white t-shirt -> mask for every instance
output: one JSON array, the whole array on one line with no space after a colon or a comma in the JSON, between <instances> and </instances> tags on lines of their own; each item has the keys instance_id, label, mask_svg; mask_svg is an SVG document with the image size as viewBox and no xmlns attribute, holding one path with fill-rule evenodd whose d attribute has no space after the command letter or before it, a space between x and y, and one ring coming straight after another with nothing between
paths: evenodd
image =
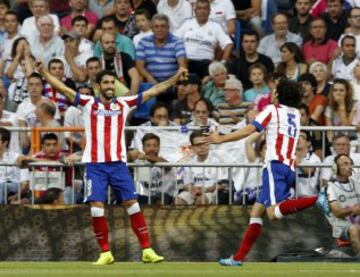
<instances>
[{"instance_id":1,"label":"white t-shirt","mask_svg":"<svg viewBox=\"0 0 360 277\"><path fill-rule=\"evenodd\" d=\"M39 59L44 61L45 65L47 66L50 60L54 58L59 58L63 56L64 56L65 47L64 42L58 35L54 35L45 45L40 42L40 37L38 36L34 37L30 42L31 51L35 59Z\"/></svg>"},{"instance_id":2,"label":"white t-shirt","mask_svg":"<svg viewBox=\"0 0 360 277\"><path fill-rule=\"evenodd\" d=\"M159 14L163 14L167 15L169 19L170 31L172 33L176 31L185 21L186 20L192 18L192 8L190 3L184 0L179 0L177 5L174 7L169 6L168 4L168 0L160 0L157 6L157 10Z\"/></svg>"},{"instance_id":3,"label":"white t-shirt","mask_svg":"<svg viewBox=\"0 0 360 277\"><path fill-rule=\"evenodd\" d=\"M353 79L353 72L356 65L359 60L356 57L350 64L346 65L344 63L343 58L341 55L340 57L333 61L332 68L332 72L333 78L341 78L346 80L349 81Z\"/></svg>"},{"instance_id":4,"label":"white t-shirt","mask_svg":"<svg viewBox=\"0 0 360 277\"><path fill-rule=\"evenodd\" d=\"M80 52L80 54L75 57L74 60L76 65L81 68L85 70L86 65L86 61L90 58L94 56L93 55L87 52ZM64 57L59 58L64 62L64 72L66 77L71 79L73 74L71 68L69 64Z\"/></svg>"},{"instance_id":5,"label":"white t-shirt","mask_svg":"<svg viewBox=\"0 0 360 277\"><path fill-rule=\"evenodd\" d=\"M36 24L35 18L33 15L32 17L25 19L23 23L22 27L20 31L20 34L26 37L28 40L33 38L39 35L39 31ZM53 20L55 28L54 31L56 34L59 33L60 29L60 23L58 18L57 15L53 14L49 14L50 16Z\"/></svg>"},{"instance_id":6,"label":"white t-shirt","mask_svg":"<svg viewBox=\"0 0 360 277\"><path fill-rule=\"evenodd\" d=\"M225 33L220 25L212 20L208 20L208 22L201 26L197 22L196 18L194 18L184 22L184 23L174 34L178 36L184 40L186 52L188 59L195 60L213 60L215 55L215 49L219 44L222 50L229 44L233 44L231 38Z\"/></svg>"},{"instance_id":7,"label":"white t-shirt","mask_svg":"<svg viewBox=\"0 0 360 277\"><path fill-rule=\"evenodd\" d=\"M236 15L234 6L231 0L215 0L211 2L210 18L220 24L224 31L227 32L227 22L232 19L236 19Z\"/></svg>"},{"instance_id":8,"label":"white t-shirt","mask_svg":"<svg viewBox=\"0 0 360 277\"><path fill-rule=\"evenodd\" d=\"M6 183L4 182L10 181L16 183L20 183L24 181L28 181L29 179L29 173L28 169L20 169L19 167L13 166L0 166L0 183ZM16 153L18 152L9 151L5 152L3 156L0 161L0 165L2 163L15 163L20 154Z\"/></svg>"},{"instance_id":9,"label":"white t-shirt","mask_svg":"<svg viewBox=\"0 0 360 277\"><path fill-rule=\"evenodd\" d=\"M136 35L133 38L133 42L136 49L138 45L138 44L141 39L145 37L153 34L153 33L151 30L147 32L140 32Z\"/></svg>"},{"instance_id":10,"label":"white t-shirt","mask_svg":"<svg viewBox=\"0 0 360 277\"><path fill-rule=\"evenodd\" d=\"M18 33L17 35L10 39L8 38L6 38L2 45L0 47L0 52L1 58L4 62L5 63L4 68L4 72L6 72L12 61L12 59L11 54L14 41L19 37Z\"/></svg>"},{"instance_id":11,"label":"white t-shirt","mask_svg":"<svg viewBox=\"0 0 360 277\"><path fill-rule=\"evenodd\" d=\"M320 169L316 168L314 172L310 175L302 172L300 167L297 172L298 172L298 181L296 189L296 192L298 196L308 196L317 195L318 192L316 188L319 178ZM316 154L312 152L312 153L309 152L304 158L301 162L303 164L321 164L321 160Z\"/></svg>"},{"instance_id":12,"label":"white t-shirt","mask_svg":"<svg viewBox=\"0 0 360 277\"><path fill-rule=\"evenodd\" d=\"M14 152L20 153L20 141L19 132L15 131L11 131L11 137L9 147L9 151ZM11 123L13 127L17 127L18 125L16 114L5 110L3 110L3 114L0 120L1 123Z\"/></svg>"},{"instance_id":13,"label":"white t-shirt","mask_svg":"<svg viewBox=\"0 0 360 277\"><path fill-rule=\"evenodd\" d=\"M93 54L94 48L94 43L91 41L85 38L82 38L80 42L79 48L79 52L83 54L84 53L85 53L90 56L94 56L94 52Z\"/></svg>"},{"instance_id":14,"label":"white t-shirt","mask_svg":"<svg viewBox=\"0 0 360 277\"><path fill-rule=\"evenodd\" d=\"M84 127L84 122L80 109L74 106L69 106L64 115L64 127ZM73 137L76 141L81 142L82 136L82 135L74 131L73 136ZM70 138L70 132L65 132L64 136L66 137L64 138Z\"/></svg>"}]
</instances>

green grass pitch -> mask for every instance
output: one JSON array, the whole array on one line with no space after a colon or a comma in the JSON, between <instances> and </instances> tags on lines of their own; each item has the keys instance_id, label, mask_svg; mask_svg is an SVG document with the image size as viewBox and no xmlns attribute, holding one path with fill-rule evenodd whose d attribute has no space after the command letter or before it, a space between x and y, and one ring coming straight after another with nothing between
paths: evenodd
<instances>
[{"instance_id":1,"label":"green grass pitch","mask_svg":"<svg viewBox=\"0 0 360 277\"><path fill-rule=\"evenodd\" d=\"M37 276L57 276L61 277L70 276L84 276L88 277L97 276L127 276L138 277L161 276L165 277L180 276L188 277L195 276L201 276L205 277L218 276L222 277L231 276L283 276L294 277L299 276L303 277L318 276L324 276L328 277L333 276L360 276L360 264L354 263L247 263L241 267L223 267L215 263L177 262L166 262L159 264L145 264L133 262L118 262L109 266L94 266L89 262L0 262L0 276L24 276L28 277Z\"/></svg>"}]
</instances>

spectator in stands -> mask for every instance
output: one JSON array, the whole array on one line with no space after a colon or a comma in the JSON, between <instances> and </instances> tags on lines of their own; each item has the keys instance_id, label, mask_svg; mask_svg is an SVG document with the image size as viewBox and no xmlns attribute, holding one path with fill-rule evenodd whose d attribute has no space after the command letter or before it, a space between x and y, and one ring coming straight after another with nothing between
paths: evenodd
<instances>
[{"instance_id":1,"label":"spectator in stands","mask_svg":"<svg viewBox=\"0 0 360 277\"><path fill-rule=\"evenodd\" d=\"M116 47L117 51L127 53L134 61L135 59L135 48L130 38L117 32L116 27L115 19L112 17L105 17L101 22L101 34L104 34L106 32L113 34L115 37ZM99 59L102 54L103 54L103 50L100 41L97 41L95 47L94 52L94 56L98 57ZM98 37L101 38L101 36Z\"/></svg>"},{"instance_id":2,"label":"spectator in stands","mask_svg":"<svg viewBox=\"0 0 360 277\"><path fill-rule=\"evenodd\" d=\"M356 40L354 36L349 35L345 35L341 41L341 54L338 58L333 61L332 66L332 74L333 78L341 78L347 80L351 80L353 77L353 71L356 64L358 60L356 50Z\"/></svg>"},{"instance_id":3,"label":"spectator in stands","mask_svg":"<svg viewBox=\"0 0 360 277\"><path fill-rule=\"evenodd\" d=\"M77 16L84 16L88 21L88 23L86 33L86 37L88 37L89 38L92 34L97 24L98 19L97 15L93 12L87 9L87 0L70 0L69 3L71 10L70 14L62 18L60 22L62 28L69 32L69 31L73 31L72 20Z\"/></svg>"},{"instance_id":4,"label":"spectator in stands","mask_svg":"<svg viewBox=\"0 0 360 277\"><path fill-rule=\"evenodd\" d=\"M104 33L101 38L101 42L103 53L100 58L100 60L103 66L103 69L108 70L115 73L120 81L125 85L130 88L131 94L137 94L139 87L140 80L140 76L135 66L134 60L125 52L119 52L116 48L115 40L115 36L111 33Z\"/></svg>"},{"instance_id":5,"label":"spectator in stands","mask_svg":"<svg viewBox=\"0 0 360 277\"><path fill-rule=\"evenodd\" d=\"M311 131L307 131L307 136L311 143L311 151L315 152L316 155L322 159L331 154L329 141L324 133L320 131L316 131L310 130ZM301 116L300 121L301 126L319 126L310 116L310 114L309 109L307 105L303 103L302 102L298 108ZM321 136L324 135L324 138Z\"/></svg>"},{"instance_id":6,"label":"spectator in stands","mask_svg":"<svg viewBox=\"0 0 360 277\"><path fill-rule=\"evenodd\" d=\"M333 40L337 41L344 32L346 27L348 26L348 20L346 11L343 8L343 0L327 0L327 12L321 15L325 19L327 26L327 30L326 37Z\"/></svg>"},{"instance_id":7,"label":"spectator in stands","mask_svg":"<svg viewBox=\"0 0 360 277\"><path fill-rule=\"evenodd\" d=\"M309 69L309 73L313 74L316 78L317 84L316 94L320 94L325 96L327 97L329 93L331 85L329 84L328 80L329 78L328 73L328 69L327 65L321 62L315 62L310 65Z\"/></svg>"},{"instance_id":8,"label":"spectator in stands","mask_svg":"<svg viewBox=\"0 0 360 277\"><path fill-rule=\"evenodd\" d=\"M236 30L236 15L234 6L231 0L209 0L210 4L210 19L220 24L223 29L229 36L233 36Z\"/></svg>"},{"instance_id":9,"label":"spectator in stands","mask_svg":"<svg viewBox=\"0 0 360 277\"><path fill-rule=\"evenodd\" d=\"M324 159L323 163L326 164L333 164L334 160L336 156L342 154L349 155L354 162L356 164L360 164L360 154L356 153L350 152L350 142L349 137L345 134L340 133L335 136L334 137L332 145L333 146L334 154L328 156ZM322 168L320 177L322 182L322 185L326 185L331 179L333 176L331 167L327 168ZM359 170L357 167L354 171L354 173L358 175L359 174Z\"/></svg>"},{"instance_id":10,"label":"spectator in stands","mask_svg":"<svg viewBox=\"0 0 360 277\"><path fill-rule=\"evenodd\" d=\"M205 99L206 99L214 106L225 102L224 95L224 88L225 82L228 77L227 70L224 64L220 62L216 61L213 61L209 66L209 73L211 80L203 86L202 90L202 94Z\"/></svg>"},{"instance_id":11,"label":"spectator in stands","mask_svg":"<svg viewBox=\"0 0 360 277\"><path fill-rule=\"evenodd\" d=\"M87 32L88 25L88 21L85 16L80 15L73 18L71 23L72 25L72 30L77 33L80 37L81 38L79 48L79 52L81 53L85 53L90 56L93 56L94 48L94 43L90 40L87 37L86 30Z\"/></svg>"},{"instance_id":12,"label":"spectator in stands","mask_svg":"<svg viewBox=\"0 0 360 277\"><path fill-rule=\"evenodd\" d=\"M286 42L280 47L281 55L281 61L277 67L275 71L285 75L289 80L298 81L298 78L303 74L307 72L307 65L303 61L300 48L297 44L290 42Z\"/></svg>"},{"instance_id":13,"label":"spectator in stands","mask_svg":"<svg viewBox=\"0 0 360 277\"><path fill-rule=\"evenodd\" d=\"M215 127L219 125L214 119L210 118L212 111L213 107L210 102L206 99L202 98L196 102L194 106L193 116L193 120L189 123L188 122L187 126L199 126L208 127L210 128Z\"/></svg>"},{"instance_id":14,"label":"spectator in stands","mask_svg":"<svg viewBox=\"0 0 360 277\"><path fill-rule=\"evenodd\" d=\"M60 24L57 15L53 14L49 14L49 5L48 0L29 0L29 6L33 16L28 18L23 21L22 27L20 31L20 34L26 37L29 41L34 38L38 36L41 31L39 28L39 23L38 21L40 17L47 16L51 17L52 20L53 30L56 34L60 32Z\"/></svg>"},{"instance_id":15,"label":"spectator in stands","mask_svg":"<svg viewBox=\"0 0 360 277\"><path fill-rule=\"evenodd\" d=\"M27 169L21 169L15 166L0 166L0 204L6 204L8 199L9 194L17 194L17 193L21 187L25 187L29 185L29 175ZM15 164L21 156L18 152L15 152L9 149L10 141L11 136L10 131L0 126L0 163ZM11 201L12 198L9 199Z\"/></svg>"},{"instance_id":16,"label":"spectator in stands","mask_svg":"<svg viewBox=\"0 0 360 277\"><path fill-rule=\"evenodd\" d=\"M242 26L247 29L249 28L253 30L260 35L264 34L263 33L262 20L261 16L262 2L261 0L250 0L242 1L232 0L235 10L237 19L240 20Z\"/></svg>"},{"instance_id":17,"label":"spectator in stands","mask_svg":"<svg viewBox=\"0 0 360 277\"><path fill-rule=\"evenodd\" d=\"M354 103L353 98L353 91L351 85L346 80L342 79L334 79L333 83L330 90L329 97L329 102L326 108L325 113L325 120L327 126L349 126L351 125L356 112ZM334 132L328 130L327 135L330 142L333 140ZM351 132L347 134L351 137ZM353 135L352 139L355 137Z\"/></svg>"},{"instance_id":18,"label":"spectator in stands","mask_svg":"<svg viewBox=\"0 0 360 277\"><path fill-rule=\"evenodd\" d=\"M305 43L302 50L303 56L305 60L308 64L318 61L327 64L332 61L332 60L336 54L338 47L336 40L328 39L326 36L326 21L322 18L315 18L311 21L310 28L310 40Z\"/></svg>"},{"instance_id":19,"label":"spectator in stands","mask_svg":"<svg viewBox=\"0 0 360 277\"><path fill-rule=\"evenodd\" d=\"M5 34L6 34L5 29L4 23L5 19L5 15L10 8L10 5L8 0L1 0L0 3L0 45L2 45L6 37Z\"/></svg>"},{"instance_id":20,"label":"spectator in stands","mask_svg":"<svg viewBox=\"0 0 360 277\"><path fill-rule=\"evenodd\" d=\"M140 10L142 9L135 11L135 20L136 26L139 31L140 32L133 37L133 42L136 49L141 39L145 37L153 34L152 30L151 29L151 22L150 13L146 10Z\"/></svg>"},{"instance_id":21,"label":"spectator in stands","mask_svg":"<svg viewBox=\"0 0 360 277\"><path fill-rule=\"evenodd\" d=\"M312 22L312 17L310 14L310 10L312 6L312 0L296 0L295 5L295 16L291 17L289 21L289 31L295 34L297 34L301 36L304 42L306 42L310 39L309 35L309 31L311 20Z\"/></svg>"},{"instance_id":22,"label":"spectator in stands","mask_svg":"<svg viewBox=\"0 0 360 277\"><path fill-rule=\"evenodd\" d=\"M353 77L351 81L350 82L351 87L352 85L353 91L353 100L356 102L360 102L360 61L357 61L356 65L355 65L353 73Z\"/></svg>"},{"instance_id":23,"label":"spectator in stands","mask_svg":"<svg viewBox=\"0 0 360 277\"><path fill-rule=\"evenodd\" d=\"M192 112L194 109L195 104L201 97L201 81L199 77L195 74L189 74L188 79L185 84L185 99L180 101L176 101L173 111L172 117L175 123L179 125L183 125L188 124L191 120Z\"/></svg>"},{"instance_id":24,"label":"spectator in stands","mask_svg":"<svg viewBox=\"0 0 360 277\"><path fill-rule=\"evenodd\" d=\"M151 23L153 34L141 39L136 50L136 67L145 81L154 84L164 81L174 75L180 66L187 68L185 48L183 41L169 32L169 22L166 15L156 14L152 19ZM172 90L158 97L158 100L168 103L176 98Z\"/></svg>"},{"instance_id":25,"label":"spectator in stands","mask_svg":"<svg viewBox=\"0 0 360 277\"><path fill-rule=\"evenodd\" d=\"M50 60L55 57L60 57L64 55L64 48L65 48L63 40L56 34L54 32L54 24L53 19L49 15L45 15L40 17L37 21L37 23L39 30L39 35L32 37L29 41L31 47L31 51L33 55L36 59L42 60L45 62L46 66Z\"/></svg>"},{"instance_id":26,"label":"spectator in stands","mask_svg":"<svg viewBox=\"0 0 360 277\"><path fill-rule=\"evenodd\" d=\"M216 109L213 114L216 120L222 125L235 125L243 120L246 110L250 103L245 103L242 99L243 89L242 85L240 81L234 78L231 78L225 81L224 92L224 96L225 102L220 104L216 106Z\"/></svg>"},{"instance_id":27,"label":"spectator in stands","mask_svg":"<svg viewBox=\"0 0 360 277\"><path fill-rule=\"evenodd\" d=\"M66 62L65 63L65 77L70 78L75 82L80 83L85 82L87 78L85 71L85 65L87 60L94 55L91 53L80 52L80 47L81 39L80 35L75 32L66 32L62 37L64 41L65 45L64 57Z\"/></svg>"},{"instance_id":28,"label":"spectator in stands","mask_svg":"<svg viewBox=\"0 0 360 277\"><path fill-rule=\"evenodd\" d=\"M307 197L319 194L318 193L318 185L320 169L315 167L298 167L297 174L296 195L299 197ZM311 151L311 143L310 138L306 131L301 130L299 134L299 138L298 143L296 147L296 161L297 165L304 164L302 165L313 164L321 164L321 160L315 153Z\"/></svg>"},{"instance_id":29,"label":"spectator in stands","mask_svg":"<svg viewBox=\"0 0 360 277\"><path fill-rule=\"evenodd\" d=\"M218 194L224 193L228 193L228 183L226 170L223 168L215 168L188 167L184 168L182 181L183 187L181 192L175 197L175 205L202 205L217 204ZM205 141L205 136L202 131L194 131L190 136L191 147L195 155L187 162L204 163L218 163L220 160L215 154L210 151L210 147Z\"/></svg>"},{"instance_id":30,"label":"spectator in stands","mask_svg":"<svg viewBox=\"0 0 360 277\"><path fill-rule=\"evenodd\" d=\"M258 51L263 54L271 58L274 64L277 65L281 62L281 58L280 47L286 42L292 42L297 44L300 48L302 44L302 40L301 36L295 34L289 31L288 26L288 20L287 15L281 13L277 13L272 19L272 26L274 30L274 33L268 35L261 39Z\"/></svg>"},{"instance_id":31,"label":"spectator in stands","mask_svg":"<svg viewBox=\"0 0 360 277\"><path fill-rule=\"evenodd\" d=\"M175 192L175 173L172 168L166 167L167 168L156 167L156 163L161 162L169 162L159 155L160 149L160 137L152 133L146 133L142 139L142 146L143 152L136 150L129 151L130 161L134 160L137 163L150 163L154 165L153 167L139 167L135 169L134 178L136 189L139 195L139 203L144 204L154 204L158 205L163 204L168 205L173 202L173 196Z\"/></svg>"},{"instance_id":32,"label":"spectator in stands","mask_svg":"<svg viewBox=\"0 0 360 277\"><path fill-rule=\"evenodd\" d=\"M252 88L249 89L244 92L244 101L247 102L254 102L255 100L258 96L267 94L271 92L270 88L267 86L265 78L267 71L266 73L266 68L261 64L254 64L250 66L249 70L250 80L253 84Z\"/></svg>"},{"instance_id":33,"label":"spectator in stands","mask_svg":"<svg viewBox=\"0 0 360 277\"><path fill-rule=\"evenodd\" d=\"M338 41L339 42L341 42L342 38L346 35L351 35L355 37L356 39L356 52L359 53L360 49L360 7L355 7L351 9L348 15L348 21L350 25L341 36Z\"/></svg>"},{"instance_id":34,"label":"spectator in stands","mask_svg":"<svg viewBox=\"0 0 360 277\"><path fill-rule=\"evenodd\" d=\"M195 18L185 21L183 25L174 33L185 41L186 54L189 60L189 72L198 74L200 78L207 76L209 64L215 59L215 51L219 45L222 50L221 60L224 62L229 60L233 44L229 36L224 32L219 24L210 20L209 21L210 9L210 3L206 0L197 0L195 6Z\"/></svg>"},{"instance_id":35,"label":"spectator in stands","mask_svg":"<svg viewBox=\"0 0 360 277\"><path fill-rule=\"evenodd\" d=\"M321 125L325 125L325 120L324 113L327 103L327 99L324 95L316 94L317 83L315 78L311 73L306 73L300 76L299 81L303 88L303 97L302 102L308 106L310 115L310 118L314 120L317 124Z\"/></svg>"},{"instance_id":36,"label":"spectator in stands","mask_svg":"<svg viewBox=\"0 0 360 277\"><path fill-rule=\"evenodd\" d=\"M274 71L274 64L270 58L258 52L259 40L260 40L259 35L256 31L244 31L241 38L241 54L239 57L232 60L229 65L229 73L235 75L242 83L245 91L253 86L249 78L249 67L255 63L259 63L263 64L266 68L267 72L270 73Z\"/></svg>"},{"instance_id":37,"label":"spectator in stands","mask_svg":"<svg viewBox=\"0 0 360 277\"><path fill-rule=\"evenodd\" d=\"M159 1L147 0L131 0L132 7L135 12L140 9L144 9L149 11L151 19L157 12L156 7L156 5L158 2Z\"/></svg>"},{"instance_id":38,"label":"spectator in stands","mask_svg":"<svg viewBox=\"0 0 360 277\"><path fill-rule=\"evenodd\" d=\"M113 7L113 0L88 0L88 6L89 10L90 10L96 14L99 19L110 13L110 12Z\"/></svg>"},{"instance_id":39,"label":"spectator in stands","mask_svg":"<svg viewBox=\"0 0 360 277\"><path fill-rule=\"evenodd\" d=\"M191 5L188 1L184 0L160 0L157 5L157 11L159 14L163 14L167 16L169 19L169 28L170 32L174 32L188 19L192 18L192 9Z\"/></svg>"}]
</instances>

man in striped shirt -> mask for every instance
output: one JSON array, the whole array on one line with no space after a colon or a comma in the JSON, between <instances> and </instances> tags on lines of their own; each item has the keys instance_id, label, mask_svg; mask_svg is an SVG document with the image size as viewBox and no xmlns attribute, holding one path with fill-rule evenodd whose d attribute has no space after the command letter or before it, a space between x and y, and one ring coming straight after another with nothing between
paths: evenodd
<instances>
[{"instance_id":1,"label":"man in striped shirt","mask_svg":"<svg viewBox=\"0 0 360 277\"><path fill-rule=\"evenodd\" d=\"M93 97L82 95L67 87L60 81L49 73L39 60L34 66L56 90L62 92L72 103L81 107L85 125L86 145L82 160L86 165L86 201L90 203L94 232L102 251L96 265L107 265L114 262L108 239L108 229L107 222L104 216L104 204L107 198L107 187L109 183L118 200L122 201L128 212L133 230L137 236L143 249L142 256L142 262L159 262L165 259L157 255L151 247L149 232L139 205L137 201L137 196L131 176L126 165L125 122L131 107L138 105L160 94L176 83L180 79L186 75L186 70L182 68L170 79L159 84L140 94L126 97L114 97L116 75L112 72L104 70L96 77L100 87L100 97Z\"/></svg>"}]
</instances>

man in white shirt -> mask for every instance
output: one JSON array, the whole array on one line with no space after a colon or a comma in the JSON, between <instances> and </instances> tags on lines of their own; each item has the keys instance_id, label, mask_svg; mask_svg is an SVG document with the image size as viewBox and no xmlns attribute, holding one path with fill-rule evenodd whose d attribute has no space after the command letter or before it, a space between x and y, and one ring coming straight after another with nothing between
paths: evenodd
<instances>
[{"instance_id":1,"label":"man in white shirt","mask_svg":"<svg viewBox=\"0 0 360 277\"><path fill-rule=\"evenodd\" d=\"M186 54L189 61L188 67L190 73L195 73L201 78L208 75L208 67L215 57L215 51L219 45L222 50L222 55L221 59L223 62L227 61L230 57L233 46L232 40L230 38L223 30L219 24L209 19L210 13L210 3L206 0L197 0L195 7L195 18L187 20L175 33L175 34L183 39L185 44Z\"/></svg>"},{"instance_id":2,"label":"man in white shirt","mask_svg":"<svg viewBox=\"0 0 360 277\"><path fill-rule=\"evenodd\" d=\"M79 52L81 53L85 53L90 56L93 56L94 47L94 43L86 37L86 32L88 24L88 20L85 16L79 15L81 16L77 16L72 19L72 25L73 31L79 34L81 38L80 44L79 47Z\"/></svg>"},{"instance_id":3,"label":"man in white shirt","mask_svg":"<svg viewBox=\"0 0 360 277\"><path fill-rule=\"evenodd\" d=\"M210 19L211 19L220 24L225 32L230 36L231 36L235 33L236 29L236 14L234 6L231 0L210 0L211 6Z\"/></svg>"},{"instance_id":4,"label":"man in white shirt","mask_svg":"<svg viewBox=\"0 0 360 277\"><path fill-rule=\"evenodd\" d=\"M332 74L333 78L339 78L344 79L349 81L353 79L353 75L354 69L358 61L356 50L356 38L351 35L344 35L341 40L341 54L338 58L333 61L332 66Z\"/></svg>"},{"instance_id":5,"label":"man in white shirt","mask_svg":"<svg viewBox=\"0 0 360 277\"><path fill-rule=\"evenodd\" d=\"M169 22L170 32L174 32L188 19L192 18L192 9L191 5L188 1L184 0L160 0L157 6L157 10L159 14L164 14L168 16L169 20Z\"/></svg>"},{"instance_id":6,"label":"man in white shirt","mask_svg":"<svg viewBox=\"0 0 360 277\"><path fill-rule=\"evenodd\" d=\"M49 4L47 0L31 0L27 2L29 2L29 6L33 16L24 20L22 27L20 31L21 35L25 36L28 40L33 38L40 34L36 23L37 21L41 16L48 15L52 18L54 25L54 31L58 34L60 30L60 23L58 18L57 15L53 14L49 14Z\"/></svg>"}]
</instances>

